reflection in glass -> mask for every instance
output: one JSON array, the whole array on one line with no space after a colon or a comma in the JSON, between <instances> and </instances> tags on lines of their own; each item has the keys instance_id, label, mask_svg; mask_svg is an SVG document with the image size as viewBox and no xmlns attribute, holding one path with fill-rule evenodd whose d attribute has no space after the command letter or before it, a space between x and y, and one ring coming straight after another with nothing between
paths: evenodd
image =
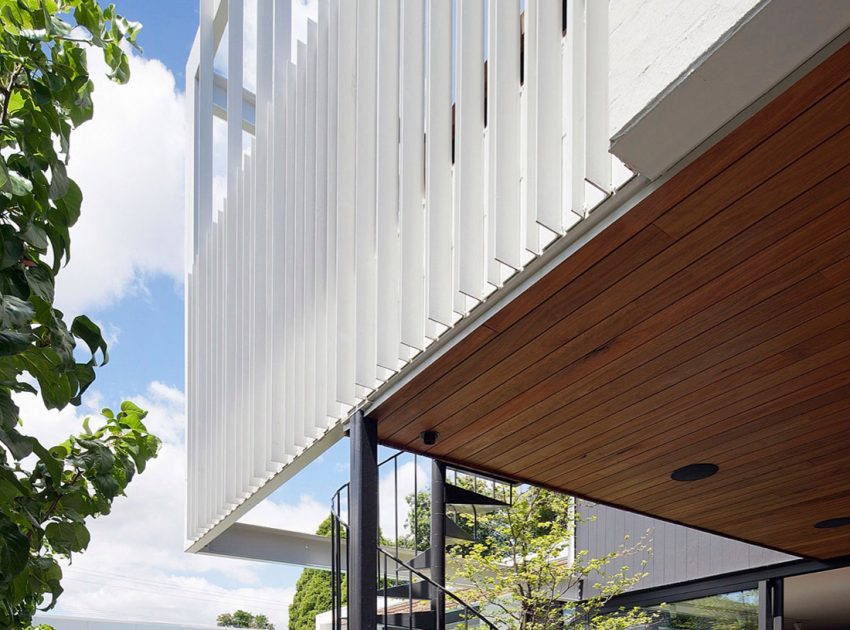
<instances>
[{"instance_id":1,"label":"reflection in glass","mask_svg":"<svg viewBox=\"0 0 850 630\"><path fill-rule=\"evenodd\" d=\"M655 614L654 620L649 624L632 628L631 630L757 630L758 618L758 590L748 590L655 606L647 609Z\"/></svg>"}]
</instances>

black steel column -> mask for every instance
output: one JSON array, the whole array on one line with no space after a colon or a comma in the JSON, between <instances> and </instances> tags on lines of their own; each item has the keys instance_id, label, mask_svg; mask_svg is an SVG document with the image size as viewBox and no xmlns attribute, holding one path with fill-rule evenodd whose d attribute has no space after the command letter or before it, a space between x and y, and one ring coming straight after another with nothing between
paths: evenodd
<instances>
[{"instance_id":1,"label":"black steel column","mask_svg":"<svg viewBox=\"0 0 850 630\"><path fill-rule=\"evenodd\" d=\"M446 559L445 549L446 545L445 526L446 515L445 492L445 480L446 468L445 463L432 459L431 500L430 531L430 552L431 579L437 584L445 587ZM441 591L432 588L431 601L431 608L435 615L435 630L442 630L445 626L445 594Z\"/></svg>"},{"instance_id":2,"label":"black steel column","mask_svg":"<svg viewBox=\"0 0 850 630\"><path fill-rule=\"evenodd\" d=\"M375 630L377 626L377 597L378 493L377 422L366 417L358 410L350 421L350 528L348 544L350 562L348 574L348 623L351 630Z\"/></svg>"}]
</instances>

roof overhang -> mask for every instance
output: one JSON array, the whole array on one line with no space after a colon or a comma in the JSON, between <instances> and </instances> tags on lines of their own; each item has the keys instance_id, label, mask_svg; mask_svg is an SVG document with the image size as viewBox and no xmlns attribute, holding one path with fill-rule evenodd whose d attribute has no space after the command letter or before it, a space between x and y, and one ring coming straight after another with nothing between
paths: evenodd
<instances>
[{"instance_id":1,"label":"roof overhang","mask_svg":"<svg viewBox=\"0 0 850 630\"><path fill-rule=\"evenodd\" d=\"M598 501L802 556L828 558L850 553L850 529L814 529L820 519L850 515L850 447L846 416L850 403L850 291L848 287L850 136L850 52L846 31L651 183L638 182L627 197L616 195L602 209L599 220L517 286L511 296L425 359L373 408L383 443L436 456L477 469L557 489ZM683 485L670 479L672 469L705 460L719 462L722 473L701 482ZM426 448L417 437L424 429L437 429L441 440Z\"/></svg>"}]
</instances>

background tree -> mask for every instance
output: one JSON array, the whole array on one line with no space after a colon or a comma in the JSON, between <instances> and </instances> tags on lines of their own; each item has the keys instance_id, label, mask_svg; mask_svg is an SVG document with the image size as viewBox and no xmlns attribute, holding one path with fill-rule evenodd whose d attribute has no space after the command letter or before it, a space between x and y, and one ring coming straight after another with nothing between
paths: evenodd
<instances>
[{"instance_id":1,"label":"background tree","mask_svg":"<svg viewBox=\"0 0 850 630\"><path fill-rule=\"evenodd\" d=\"M309 568L304 568L296 584L296 591L292 602L289 607L289 630L315 630L315 617L319 614L332 609L331 578L331 573L325 570ZM327 517L317 528L316 534L322 536L330 536L331 530L331 518ZM346 576L343 576L343 584L342 589L344 605L347 599Z\"/></svg>"},{"instance_id":2,"label":"background tree","mask_svg":"<svg viewBox=\"0 0 850 630\"><path fill-rule=\"evenodd\" d=\"M266 615L260 614L255 615L246 611L240 609L232 613L223 613L217 616L217 625L220 627L245 628L252 628L270 630L274 630L274 625L270 623Z\"/></svg>"},{"instance_id":3,"label":"background tree","mask_svg":"<svg viewBox=\"0 0 850 630\"><path fill-rule=\"evenodd\" d=\"M45 445L25 432L12 394L39 394L48 410L80 404L82 395L95 378L95 368L108 362L107 346L98 327L87 316L77 316L68 327L62 312L53 306L55 277L70 257L70 230L80 215L83 194L67 173L72 129L92 118L92 85L87 68L87 49L100 49L110 69L109 76L122 84L129 79L129 62L121 43L134 44L139 26L116 14L112 4L102 9L95 0L0 0L0 445L0 628L27 628L37 607L48 610L62 592L59 559L84 550L90 541L86 520L109 512L114 499L157 452L160 443L144 426L145 411L126 401L117 413L105 408L94 426L87 418L80 433L57 445ZM103 244L105 255L121 256ZM87 356L76 344L80 339L88 350Z\"/></svg>"},{"instance_id":4,"label":"background tree","mask_svg":"<svg viewBox=\"0 0 850 630\"><path fill-rule=\"evenodd\" d=\"M600 558L589 558L586 551L577 552L571 562L567 553L574 539L575 525L580 518L574 511L570 497L538 488L530 487L515 494L512 508L481 516L483 538L477 542L454 545L449 554L459 558L455 579L471 586L460 594L466 601L475 605L499 627L523 630L560 630L566 628L584 628L587 621L596 630L617 630L649 622L653 616L636 608L616 615L603 615L599 612L612 598L632 587L645 577L645 560L639 562L637 571L624 564L617 569L618 560L651 551L644 539L629 547L628 542ZM568 601L577 597L579 584L594 595L582 601L580 609L572 608Z\"/></svg>"}]
</instances>

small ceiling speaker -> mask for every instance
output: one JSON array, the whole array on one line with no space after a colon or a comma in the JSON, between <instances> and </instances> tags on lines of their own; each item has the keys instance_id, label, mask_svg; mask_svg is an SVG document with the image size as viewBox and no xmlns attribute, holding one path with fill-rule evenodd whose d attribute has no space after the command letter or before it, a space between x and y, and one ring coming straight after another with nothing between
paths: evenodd
<instances>
[{"instance_id":1,"label":"small ceiling speaker","mask_svg":"<svg viewBox=\"0 0 850 630\"><path fill-rule=\"evenodd\" d=\"M421 433L420 436L425 446L430 446L434 445L437 441L439 437L439 433L434 430L426 430Z\"/></svg>"}]
</instances>

